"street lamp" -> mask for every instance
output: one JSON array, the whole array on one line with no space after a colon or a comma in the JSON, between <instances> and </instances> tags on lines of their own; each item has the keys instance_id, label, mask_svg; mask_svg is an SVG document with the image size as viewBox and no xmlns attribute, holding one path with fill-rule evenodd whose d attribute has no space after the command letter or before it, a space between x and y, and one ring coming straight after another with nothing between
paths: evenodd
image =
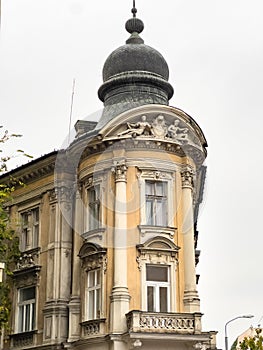
<instances>
[{"instance_id":1,"label":"street lamp","mask_svg":"<svg viewBox=\"0 0 263 350\"><path fill-rule=\"evenodd\" d=\"M227 325L231 322L237 319L242 318L251 318L255 317L252 315L241 315L243 316L238 316L228 321L225 325L225 350L228 350L228 342L227 329Z\"/></svg>"}]
</instances>

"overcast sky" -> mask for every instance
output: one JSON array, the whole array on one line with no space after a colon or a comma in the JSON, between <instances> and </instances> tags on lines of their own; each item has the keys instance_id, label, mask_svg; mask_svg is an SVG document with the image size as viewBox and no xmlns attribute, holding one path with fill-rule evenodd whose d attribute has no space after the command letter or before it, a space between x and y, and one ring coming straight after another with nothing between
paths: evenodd
<instances>
[{"instance_id":1,"label":"overcast sky","mask_svg":"<svg viewBox=\"0 0 263 350\"><path fill-rule=\"evenodd\" d=\"M252 323L256 326L263 313L263 298L262 251L263 241L262 218L262 197L263 193L262 176L263 76L262 64L263 60L263 5L262 0L137 0L138 16L144 21L145 29L142 35L145 43L159 50L167 60L170 70L170 81L175 89L175 94L170 103L190 114L202 128L208 141L208 171L205 197L199 220L199 247L201 254L198 271L201 275L199 289L204 330L218 330L218 346L223 348L224 326L227 321L236 316L249 313L256 315L253 320L238 320L229 325L229 344ZM102 82L102 66L108 55L116 48L124 43L128 36L124 28L125 21L131 16L132 0L91 1L85 0L2 0L0 84L0 124L11 131L23 134L23 138L16 141L16 146L37 157L60 147L68 135L72 80L76 79L72 121L72 128L77 119L83 119L103 107L97 96L97 91Z\"/></svg>"}]
</instances>

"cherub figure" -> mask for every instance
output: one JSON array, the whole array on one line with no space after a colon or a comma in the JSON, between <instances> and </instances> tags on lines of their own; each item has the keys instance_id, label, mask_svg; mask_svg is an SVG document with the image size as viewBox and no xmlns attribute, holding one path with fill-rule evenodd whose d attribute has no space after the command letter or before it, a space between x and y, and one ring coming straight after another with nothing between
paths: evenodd
<instances>
[{"instance_id":1,"label":"cherub figure","mask_svg":"<svg viewBox=\"0 0 263 350\"><path fill-rule=\"evenodd\" d=\"M136 123L129 123L128 121L127 125L128 129L118 134L118 136L128 135L130 134L134 137L142 135L149 135L151 132L151 125L147 122L146 117L144 114L141 118L141 121L139 121Z\"/></svg>"}]
</instances>

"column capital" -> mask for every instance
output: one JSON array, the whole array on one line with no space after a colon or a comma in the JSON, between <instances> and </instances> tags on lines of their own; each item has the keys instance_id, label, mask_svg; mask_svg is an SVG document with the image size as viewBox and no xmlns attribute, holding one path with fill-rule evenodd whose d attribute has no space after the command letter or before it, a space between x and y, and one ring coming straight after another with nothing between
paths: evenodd
<instances>
[{"instance_id":1,"label":"column capital","mask_svg":"<svg viewBox=\"0 0 263 350\"><path fill-rule=\"evenodd\" d=\"M194 178L195 174L192 168L191 167L187 167L183 169L182 168L181 174L182 188L188 188L193 189L194 187Z\"/></svg>"},{"instance_id":2,"label":"column capital","mask_svg":"<svg viewBox=\"0 0 263 350\"><path fill-rule=\"evenodd\" d=\"M114 164L112 168L112 171L115 175L115 182L127 182L127 168L128 168L126 164L125 160L120 161L114 162Z\"/></svg>"}]
</instances>

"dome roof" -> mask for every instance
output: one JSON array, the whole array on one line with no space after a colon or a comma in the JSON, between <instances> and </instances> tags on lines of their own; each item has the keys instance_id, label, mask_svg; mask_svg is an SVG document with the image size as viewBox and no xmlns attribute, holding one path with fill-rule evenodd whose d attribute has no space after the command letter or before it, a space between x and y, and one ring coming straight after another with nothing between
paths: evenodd
<instances>
[{"instance_id":1,"label":"dome roof","mask_svg":"<svg viewBox=\"0 0 263 350\"><path fill-rule=\"evenodd\" d=\"M153 48L142 43L135 43L131 42L118 48L110 54L105 63L103 69L103 80L104 82L113 76L117 74L125 72L138 71L145 71L156 74L160 76L166 80L168 80L169 76L169 69L167 64L164 58L158 51Z\"/></svg>"},{"instance_id":2,"label":"dome roof","mask_svg":"<svg viewBox=\"0 0 263 350\"><path fill-rule=\"evenodd\" d=\"M104 109L102 117L98 125L103 125L114 116L126 110L147 104L161 104L168 105L174 91L168 80L169 76L169 68L164 58L158 51L151 47L144 44L143 40L139 34L144 30L144 25L142 21L135 16L137 11L134 6L132 10L133 16L126 23L125 28L131 34L125 45L121 46L112 52L106 60L103 69L103 82L98 91L98 95L101 101L104 102Z\"/></svg>"}]
</instances>

